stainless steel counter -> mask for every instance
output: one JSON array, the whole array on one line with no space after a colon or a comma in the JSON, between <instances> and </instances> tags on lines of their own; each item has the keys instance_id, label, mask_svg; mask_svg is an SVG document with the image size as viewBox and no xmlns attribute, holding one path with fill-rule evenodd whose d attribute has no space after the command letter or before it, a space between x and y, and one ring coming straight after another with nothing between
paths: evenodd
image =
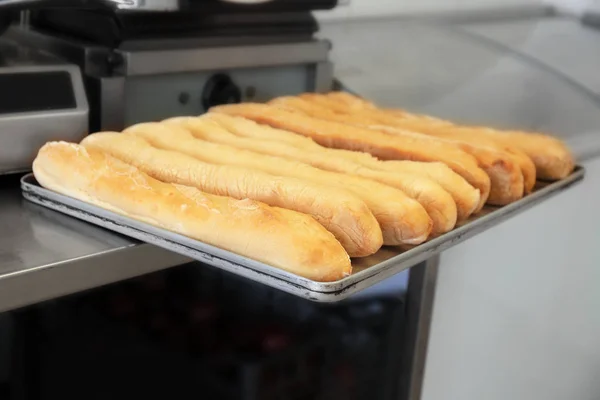
<instances>
[{"instance_id":1,"label":"stainless steel counter","mask_svg":"<svg viewBox=\"0 0 600 400\"><path fill-rule=\"evenodd\" d=\"M3 179L0 191L0 311L11 309L135 276L187 262L186 258L150 245L138 243L129 239L29 203L22 199L16 181Z\"/></svg>"}]
</instances>

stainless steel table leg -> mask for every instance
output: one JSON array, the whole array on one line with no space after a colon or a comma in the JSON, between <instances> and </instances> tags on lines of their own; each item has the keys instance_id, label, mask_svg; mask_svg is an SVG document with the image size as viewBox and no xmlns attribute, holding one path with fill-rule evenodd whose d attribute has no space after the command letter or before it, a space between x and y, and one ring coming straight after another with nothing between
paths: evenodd
<instances>
[{"instance_id":1,"label":"stainless steel table leg","mask_svg":"<svg viewBox=\"0 0 600 400\"><path fill-rule=\"evenodd\" d=\"M399 390L395 398L403 400L419 400L421 396L432 315L435 291L437 280L439 260L439 256L436 256L412 268L410 272L408 291L406 299L406 307L405 328L403 340L404 349L401 370Z\"/></svg>"}]
</instances>

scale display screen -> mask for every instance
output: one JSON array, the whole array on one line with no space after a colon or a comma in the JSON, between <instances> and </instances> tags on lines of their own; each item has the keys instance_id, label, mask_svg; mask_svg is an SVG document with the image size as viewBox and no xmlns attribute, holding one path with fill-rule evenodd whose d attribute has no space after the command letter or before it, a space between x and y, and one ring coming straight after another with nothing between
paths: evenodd
<instances>
[{"instance_id":1,"label":"scale display screen","mask_svg":"<svg viewBox=\"0 0 600 400\"><path fill-rule=\"evenodd\" d=\"M18 113L38 111L47 111L76 108L76 101L72 85L70 74L64 71L53 71L49 72L13 73L0 73L0 114Z\"/></svg>"}]
</instances>

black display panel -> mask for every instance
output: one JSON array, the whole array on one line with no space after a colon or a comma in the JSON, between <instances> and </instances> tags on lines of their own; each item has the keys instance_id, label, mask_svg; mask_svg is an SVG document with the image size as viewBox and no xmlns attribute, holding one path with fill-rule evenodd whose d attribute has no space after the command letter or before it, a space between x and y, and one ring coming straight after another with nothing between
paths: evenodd
<instances>
[{"instance_id":1,"label":"black display panel","mask_svg":"<svg viewBox=\"0 0 600 400\"><path fill-rule=\"evenodd\" d=\"M76 107L76 102L71 80L69 73L64 71L53 71L49 72L11 73L0 74L0 114L55 110L64 109L71 109Z\"/></svg>"}]
</instances>

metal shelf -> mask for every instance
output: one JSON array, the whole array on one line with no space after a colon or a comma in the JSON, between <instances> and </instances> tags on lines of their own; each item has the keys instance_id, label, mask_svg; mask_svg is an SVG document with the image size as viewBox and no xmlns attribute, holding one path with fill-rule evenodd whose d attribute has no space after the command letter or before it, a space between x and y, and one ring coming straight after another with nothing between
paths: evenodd
<instances>
[{"instance_id":1,"label":"metal shelf","mask_svg":"<svg viewBox=\"0 0 600 400\"><path fill-rule=\"evenodd\" d=\"M0 312L5 311L137 276L189 262L188 258L152 245L142 243L74 219L23 200L19 186L15 184L0 188Z\"/></svg>"}]
</instances>

